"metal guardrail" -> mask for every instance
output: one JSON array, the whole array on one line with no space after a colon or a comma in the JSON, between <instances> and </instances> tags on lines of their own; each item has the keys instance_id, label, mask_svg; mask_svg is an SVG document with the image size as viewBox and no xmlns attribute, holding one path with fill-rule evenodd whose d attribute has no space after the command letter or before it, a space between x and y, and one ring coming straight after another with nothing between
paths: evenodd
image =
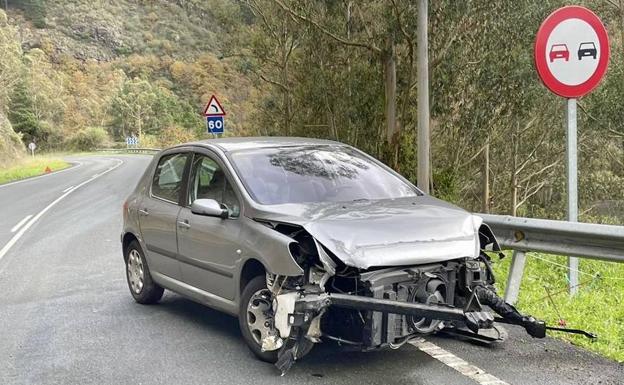
<instances>
[{"instance_id":1,"label":"metal guardrail","mask_svg":"<svg viewBox=\"0 0 624 385\"><path fill-rule=\"evenodd\" d=\"M526 252L540 252L550 254L572 256L624 263L624 226L620 226L571 222L484 214L477 214L490 226L502 248L514 250L505 293L505 300L513 305L517 300L521 281L526 261Z\"/></svg>"},{"instance_id":2,"label":"metal guardrail","mask_svg":"<svg viewBox=\"0 0 624 385\"><path fill-rule=\"evenodd\" d=\"M162 150L161 149L153 148L104 148L102 149L96 149L97 152L118 153L126 153L147 154L153 154L158 152Z\"/></svg>"}]
</instances>

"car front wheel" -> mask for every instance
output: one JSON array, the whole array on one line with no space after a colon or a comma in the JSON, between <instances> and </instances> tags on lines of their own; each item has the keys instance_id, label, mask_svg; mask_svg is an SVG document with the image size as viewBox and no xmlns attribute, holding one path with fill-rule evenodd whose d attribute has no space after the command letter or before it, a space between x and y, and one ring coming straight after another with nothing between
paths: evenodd
<instances>
[{"instance_id":1,"label":"car front wheel","mask_svg":"<svg viewBox=\"0 0 624 385\"><path fill-rule=\"evenodd\" d=\"M265 276L259 276L252 279L246 286L242 292L239 313L239 325L243 338L250 349L260 360L271 363L275 363L278 358L278 350L270 351L262 351L262 340L271 334L274 323L273 297L266 285L266 280ZM297 355L297 359L302 358L310 352L315 344L307 339L302 341Z\"/></svg>"},{"instance_id":2,"label":"car front wheel","mask_svg":"<svg viewBox=\"0 0 624 385\"><path fill-rule=\"evenodd\" d=\"M136 302L143 304L155 304L163 297L164 289L155 283L153 281L149 271L146 259L140 246L137 241L132 241L126 250L126 273L128 285L131 293Z\"/></svg>"},{"instance_id":3,"label":"car front wheel","mask_svg":"<svg viewBox=\"0 0 624 385\"><path fill-rule=\"evenodd\" d=\"M259 276L254 278L247 284L242 293L239 312L239 324L242 335L246 343L250 349L260 360L274 364L277 360L277 350L273 351L261 351L262 339L269 335L270 329L273 322L272 296L266 285L266 280L264 276Z\"/></svg>"}]
</instances>

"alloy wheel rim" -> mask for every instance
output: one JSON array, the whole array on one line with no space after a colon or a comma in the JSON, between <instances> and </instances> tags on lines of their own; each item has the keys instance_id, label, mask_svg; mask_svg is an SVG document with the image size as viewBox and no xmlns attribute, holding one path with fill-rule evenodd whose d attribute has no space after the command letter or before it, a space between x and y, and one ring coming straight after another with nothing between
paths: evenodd
<instances>
[{"instance_id":1,"label":"alloy wheel rim","mask_svg":"<svg viewBox=\"0 0 624 385\"><path fill-rule=\"evenodd\" d=\"M144 285L144 269L141 257L137 250L134 249L130 251L127 264L127 270L128 280L130 284L132 290L135 294L139 294L141 292Z\"/></svg>"},{"instance_id":2,"label":"alloy wheel rim","mask_svg":"<svg viewBox=\"0 0 624 385\"><path fill-rule=\"evenodd\" d=\"M262 289L255 292L251 297L248 303L246 315L247 325L253 339L258 345L262 345L262 341L268 336L270 336L271 326L273 322L273 313L271 295L270 291L267 289Z\"/></svg>"}]
</instances>

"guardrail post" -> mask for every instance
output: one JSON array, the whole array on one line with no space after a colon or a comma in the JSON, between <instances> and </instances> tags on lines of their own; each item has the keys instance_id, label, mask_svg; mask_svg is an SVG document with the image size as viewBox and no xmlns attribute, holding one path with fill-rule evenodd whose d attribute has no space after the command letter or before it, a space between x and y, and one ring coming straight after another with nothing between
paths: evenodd
<instances>
[{"instance_id":1,"label":"guardrail post","mask_svg":"<svg viewBox=\"0 0 624 385\"><path fill-rule=\"evenodd\" d=\"M513 305L517 302L518 297L522 278L526 261L526 256L524 251L516 250L513 253L504 297L505 301Z\"/></svg>"}]
</instances>

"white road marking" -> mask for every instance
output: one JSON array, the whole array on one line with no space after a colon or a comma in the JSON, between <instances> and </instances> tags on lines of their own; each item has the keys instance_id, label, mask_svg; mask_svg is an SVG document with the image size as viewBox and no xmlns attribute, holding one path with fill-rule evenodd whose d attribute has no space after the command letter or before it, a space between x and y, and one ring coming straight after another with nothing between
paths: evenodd
<instances>
[{"instance_id":1,"label":"white road marking","mask_svg":"<svg viewBox=\"0 0 624 385\"><path fill-rule=\"evenodd\" d=\"M62 170L40 175L39 176L31 177L20 180L17 181L4 184L0 184L0 188L1 188L21 183L23 183L38 179L52 175L56 175L67 171L74 170L82 166L82 163L77 161L73 161L69 163L74 163L75 165Z\"/></svg>"},{"instance_id":2,"label":"white road marking","mask_svg":"<svg viewBox=\"0 0 624 385\"><path fill-rule=\"evenodd\" d=\"M12 233L16 232L22 225L32 217L32 215L28 215L15 225L10 231Z\"/></svg>"},{"instance_id":3,"label":"white road marking","mask_svg":"<svg viewBox=\"0 0 624 385\"><path fill-rule=\"evenodd\" d=\"M59 202L73 192L96 179L97 178L91 178L77 185L72 189L66 192L47 206L26 223L9 241L0 251L0 260L4 257L11 248L24 234L30 227L50 209ZM109 169L99 174L98 178L117 168L123 164L124 162L120 160L116 159L119 163L111 169Z\"/></svg>"},{"instance_id":4,"label":"white road marking","mask_svg":"<svg viewBox=\"0 0 624 385\"><path fill-rule=\"evenodd\" d=\"M62 191L63 193L67 192L75 187L73 186L71 186Z\"/></svg>"},{"instance_id":5,"label":"white road marking","mask_svg":"<svg viewBox=\"0 0 624 385\"><path fill-rule=\"evenodd\" d=\"M462 359L447 351L430 342L420 338L408 342L420 350L441 362L482 385L510 385L506 382L501 380L494 376L487 373L481 369L475 366L470 364Z\"/></svg>"}]
</instances>

